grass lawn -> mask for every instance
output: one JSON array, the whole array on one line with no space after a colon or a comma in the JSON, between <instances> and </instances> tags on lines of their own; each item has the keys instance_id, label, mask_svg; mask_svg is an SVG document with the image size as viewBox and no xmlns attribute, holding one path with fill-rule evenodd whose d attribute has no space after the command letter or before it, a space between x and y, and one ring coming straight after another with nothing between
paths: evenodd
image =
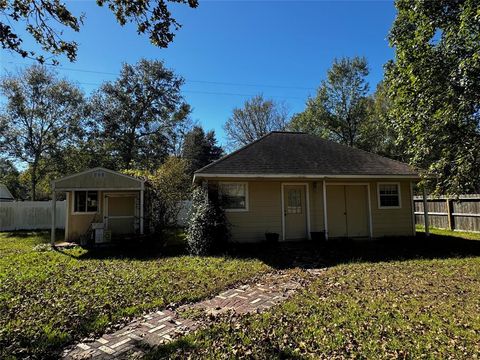
<instances>
[{"instance_id":1,"label":"grass lawn","mask_svg":"<svg viewBox=\"0 0 480 360\"><path fill-rule=\"evenodd\" d=\"M89 334L104 332L111 324L152 309L160 308L170 303L178 303L196 300L218 292L236 282L250 277L270 268L260 260L219 257L195 257L171 254L160 257L131 256L127 258L109 253L89 252L79 247L63 251L45 251L48 233L0 233L0 359L31 356L38 358L56 357L63 346Z\"/></svg>"},{"instance_id":2,"label":"grass lawn","mask_svg":"<svg viewBox=\"0 0 480 360\"><path fill-rule=\"evenodd\" d=\"M349 254L350 260L346 260L345 248L329 249L332 254L336 252L343 259L333 264L314 282L305 290L283 304L263 314L246 316L237 321L227 318L219 320L211 328L194 333L167 346L151 351L149 358L229 358L253 358L260 359L277 358L292 359L315 358L357 358L361 359L394 358L427 358L436 359L449 358L470 359L479 358L480 349L480 234L468 234L465 241L464 234L432 229L432 235L429 241L420 236L407 242L407 250L395 245L384 257L371 249L385 249L385 244L359 244L363 248L370 248L366 253Z\"/></svg>"}]
</instances>

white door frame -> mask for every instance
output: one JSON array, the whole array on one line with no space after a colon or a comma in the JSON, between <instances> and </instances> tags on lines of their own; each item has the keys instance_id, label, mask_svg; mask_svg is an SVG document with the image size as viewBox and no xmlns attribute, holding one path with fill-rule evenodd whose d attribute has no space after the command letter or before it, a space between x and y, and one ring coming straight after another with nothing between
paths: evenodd
<instances>
[{"instance_id":1,"label":"white door frame","mask_svg":"<svg viewBox=\"0 0 480 360\"><path fill-rule=\"evenodd\" d=\"M285 227L286 229L285 212L285 204L284 197L285 193L284 188L286 186L305 186L306 191L305 194L306 199L305 201L306 207L307 227L306 225L307 235L307 239L311 240L310 227L310 211L309 188L309 183L291 182L281 183L281 208L282 230L282 238L284 242L286 240Z\"/></svg>"},{"instance_id":2,"label":"white door frame","mask_svg":"<svg viewBox=\"0 0 480 360\"><path fill-rule=\"evenodd\" d=\"M103 212L104 226L105 230L108 230L108 218L109 220L108 211L108 197L137 197L140 195L136 192L104 192L103 195ZM130 218L134 218L139 215L137 214L136 213L136 207L134 210L134 216L110 216L110 218L115 219ZM135 220L134 222L134 227L135 225ZM135 228L132 230L135 231ZM142 200L141 197L140 200Z\"/></svg>"},{"instance_id":3,"label":"white door frame","mask_svg":"<svg viewBox=\"0 0 480 360\"><path fill-rule=\"evenodd\" d=\"M367 187L368 209L369 238L372 238L373 236L372 215L371 204L370 183L345 182L335 182L327 183L324 179L323 186L323 193L324 197L323 201L324 207L324 219L325 237L328 241L328 226L327 203L327 191L326 186L332 186L336 185L341 186L347 186L352 185L365 186Z\"/></svg>"}]
</instances>

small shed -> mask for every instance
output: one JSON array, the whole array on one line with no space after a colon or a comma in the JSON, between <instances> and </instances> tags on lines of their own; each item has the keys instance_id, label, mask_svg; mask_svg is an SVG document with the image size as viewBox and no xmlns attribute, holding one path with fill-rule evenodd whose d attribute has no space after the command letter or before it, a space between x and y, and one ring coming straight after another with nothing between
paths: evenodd
<instances>
[{"instance_id":1,"label":"small shed","mask_svg":"<svg viewBox=\"0 0 480 360\"><path fill-rule=\"evenodd\" d=\"M0 182L0 202L7 202L14 201L14 197L13 196L5 184L1 184Z\"/></svg>"},{"instance_id":2,"label":"small shed","mask_svg":"<svg viewBox=\"0 0 480 360\"><path fill-rule=\"evenodd\" d=\"M104 168L98 167L58 179L52 182L52 230L51 237L52 245L55 241L55 231L56 225L55 210L57 193L66 193L66 210L65 241L78 241L88 236L97 243L109 242L112 237L123 237L135 234L144 234L144 200L145 184L143 180Z\"/></svg>"}]
</instances>

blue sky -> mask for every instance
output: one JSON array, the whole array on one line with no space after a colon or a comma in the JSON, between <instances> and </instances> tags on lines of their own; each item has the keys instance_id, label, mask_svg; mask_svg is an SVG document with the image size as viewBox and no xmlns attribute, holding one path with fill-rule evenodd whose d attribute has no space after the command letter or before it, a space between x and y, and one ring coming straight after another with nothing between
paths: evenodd
<instances>
[{"instance_id":1,"label":"blue sky","mask_svg":"<svg viewBox=\"0 0 480 360\"><path fill-rule=\"evenodd\" d=\"M67 34L67 38L76 40L79 44L77 61L73 64L62 58L59 73L77 82L88 94L103 81L114 80L123 62L134 63L141 58L164 60L167 66L186 79L183 89L185 98L193 108L192 118L206 128L215 130L220 143L226 144L222 126L231 113L233 108L242 106L245 100L258 93L286 103L292 114L303 110L308 95L313 95L335 57L361 55L368 59L370 70L369 80L372 91L383 76L383 65L393 57L393 51L388 44L387 37L396 12L392 1L258 1L201 1L197 9L176 5L171 8L174 16L183 26L178 32L173 43L166 49L160 49L150 44L147 36L137 35L134 26L121 27L117 24L112 13L97 6L94 1L66 1L76 15L84 12L86 17L84 26L79 33ZM2 50L0 54L0 64L2 72L20 67L29 62ZM25 45L32 46L31 40L25 37ZM82 70L95 71L99 73L90 73Z\"/></svg>"}]
</instances>

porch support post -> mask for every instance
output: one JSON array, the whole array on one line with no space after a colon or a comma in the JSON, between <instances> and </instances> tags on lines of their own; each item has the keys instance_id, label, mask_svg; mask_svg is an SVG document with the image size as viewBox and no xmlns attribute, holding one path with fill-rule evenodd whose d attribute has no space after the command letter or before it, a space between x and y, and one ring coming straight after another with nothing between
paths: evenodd
<instances>
[{"instance_id":1,"label":"porch support post","mask_svg":"<svg viewBox=\"0 0 480 360\"><path fill-rule=\"evenodd\" d=\"M144 233L144 185L142 182L142 187L140 191L140 234L143 235Z\"/></svg>"},{"instance_id":2,"label":"porch support post","mask_svg":"<svg viewBox=\"0 0 480 360\"><path fill-rule=\"evenodd\" d=\"M369 238L372 239L373 237L373 226L372 215L371 198L370 183L367 183L367 188L368 206L368 210L369 234Z\"/></svg>"},{"instance_id":3,"label":"porch support post","mask_svg":"<svg viewBox=\"0 0 480 360\"><path fill-rule=\"evenodd\" d=\"M415 210L414 191L414 182L410 182L410 192L411 202L412 220L412 230L413 236L416 236L416 219Z\"/></svg>"},{"instance_id":4,"label":"porch support post","mask_svg":"<svg viewBox=\"0 0 480 360\"><path fill-rule=\"evenodd\" d=\"M53 184L52 198L51 202L52 200L51 206L52 204L51 211L51 245L54 246L56 238L55 239L56 223L56 192Z\"/></svg>"},{"instance_id":5,"label":"porch support post","mask_svg":"<svg viewBox=\"0 0 480 360\"><path fill-rule=\"evenodd\" d=\"M323 206L324 222L325 240L328 240L328 224L327 205L327 198L326 180L324 177L323 182Z\"/></svg>"},{"instance_id":6,"label":"porch support post","mask_svg":"<svg viewBox=\"0 0 480 360\"><path fill-rule=\"evenodd\" d=\"M424 219L425 235L428 237L430 235L429 230L429 223L428 206L427 191L426 186L423 186L423 197L424 215Z\"/></svg>"}]
</instances>

